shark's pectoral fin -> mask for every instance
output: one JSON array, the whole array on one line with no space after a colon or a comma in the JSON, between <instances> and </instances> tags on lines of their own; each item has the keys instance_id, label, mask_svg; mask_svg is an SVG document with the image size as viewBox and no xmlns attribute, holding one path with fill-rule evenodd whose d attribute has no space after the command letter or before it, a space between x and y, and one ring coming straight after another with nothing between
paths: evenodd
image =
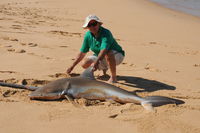
<instances>
[{"instance_id":1,"label":"shark's pectoral fin","mask_svg":"<svg viewBox=\"0 0 200 133\"><path fill-rule=\"evenodd\" d=\"M68 93L69 88L70 90L70 82L68 82L66 83L66 87L61 93L61 95L67 95Z\"/></svg>"},{"instance_id":2,"label":"shark's pectoral fin","mask_svg":"<svg viewBox=\"0 0 200 133\"><path fill-rule=\"evenodd\" d=\"M70 82L67 82L66 87L67 88L63 90L61 94L61 95L65 95L64 96L70 103L76 107L78 107L78 105L74 102L74 98L69 94L68 93L68 89L69 91L71 84L70 86Z\"/></svg>"},{"instance_id":3,"label":"shark's pectoral fin","mask_svg":"<svg viewBox=\"0 0 200 133\"><path fill-rule=\"evenodd\" d=\"M66 99L70 102L74 101L74 98L73 97L68 95L64 95Z\"/></svg>"},{"instance_id":4,"label":"shark's pectoral fin","mask_svg":"<svg viewBox=\"0 0 200 133\"><path fill-rule=\"evenodd\" d=\"M69 101L73 101L75 99L73 97L68 94L68 90L70 89L70 83L68 81L66 84L66 87L61 93L62 96L66 96L64 97Z\"/></svg>"}]
</instances>

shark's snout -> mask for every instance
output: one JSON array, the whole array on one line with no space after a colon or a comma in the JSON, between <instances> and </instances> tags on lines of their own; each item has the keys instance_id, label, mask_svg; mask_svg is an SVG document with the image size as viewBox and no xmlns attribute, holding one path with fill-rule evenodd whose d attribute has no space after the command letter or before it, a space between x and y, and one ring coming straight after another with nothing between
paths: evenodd
<instances>
[{"instance_id":1,"label":"shark's snout","mask_svg":"<svg viewBox=\"0 0 200 133\"><path fill-rule=\"evenodd\" d=\"M28 95L31 100L35 99L38 100L36 99L41 100L53 100L62 98L62 95L59 93L45 93L39 92L41 93L37 92L32 92L32 93Z\"/></svg>"}]
</instances>

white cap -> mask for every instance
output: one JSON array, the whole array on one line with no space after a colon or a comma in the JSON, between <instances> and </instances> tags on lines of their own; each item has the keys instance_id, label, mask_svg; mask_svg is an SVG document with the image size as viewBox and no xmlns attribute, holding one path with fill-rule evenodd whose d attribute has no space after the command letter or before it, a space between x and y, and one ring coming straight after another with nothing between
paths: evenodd
<instances>
[{"instance_id":1,"label":"white cap","mask_svg":"<svg viewBox=\"0 0 200 133\"><path fill-rule=\"evenodd\" d=\"M88 25L91 20L94 20L100 23L100 24L104 24L103 23L96 15L90 15L86 17L84 25L81 27L86 28L87 28Z\"/></svg>"}]
</instances>

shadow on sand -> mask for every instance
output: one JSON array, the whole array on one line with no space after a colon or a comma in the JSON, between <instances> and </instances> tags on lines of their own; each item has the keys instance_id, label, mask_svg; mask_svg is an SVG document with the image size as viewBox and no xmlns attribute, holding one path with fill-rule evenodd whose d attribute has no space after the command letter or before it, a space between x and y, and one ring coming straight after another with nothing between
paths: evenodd
<instances>
[{"instance_id":1,"label":"shadow on sand","mask_svg":"<svg viewBox=\"0 0 200 133\"><path fill-rule=\"evenodd\" d=\"M123 76L117 76L118 82L122 81L125 83L120 83L120 84L136 88L140 88L134 92L153 92L159 90L174 90L177 88L174 86L170 85L154 80L145 79L140 77ZM99 77L98 78L98 79L103 80L108 80L109 78L109 76L101 76Z\"/></svg>"}]
</instances>

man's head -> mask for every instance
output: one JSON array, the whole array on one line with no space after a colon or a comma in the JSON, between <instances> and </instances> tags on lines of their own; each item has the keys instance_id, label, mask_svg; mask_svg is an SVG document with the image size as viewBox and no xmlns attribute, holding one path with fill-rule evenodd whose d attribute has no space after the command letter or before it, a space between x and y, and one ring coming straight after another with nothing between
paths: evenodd
<instances>
[{"instance_id":1,"label":"man's head","mask_svg":"<svg viewBox=\"0 0 200 133\"><path fill-rule=\"evenodd\" d=\"M86 28L90 30L90 32L93 32L91 33L96 34L99 30L100 25L102 25L103 24L101 20L95 15L90 15L86 17L85 22L83 26L83 28L85 28L86 30Z\"/></svg>"}]
</instances>

